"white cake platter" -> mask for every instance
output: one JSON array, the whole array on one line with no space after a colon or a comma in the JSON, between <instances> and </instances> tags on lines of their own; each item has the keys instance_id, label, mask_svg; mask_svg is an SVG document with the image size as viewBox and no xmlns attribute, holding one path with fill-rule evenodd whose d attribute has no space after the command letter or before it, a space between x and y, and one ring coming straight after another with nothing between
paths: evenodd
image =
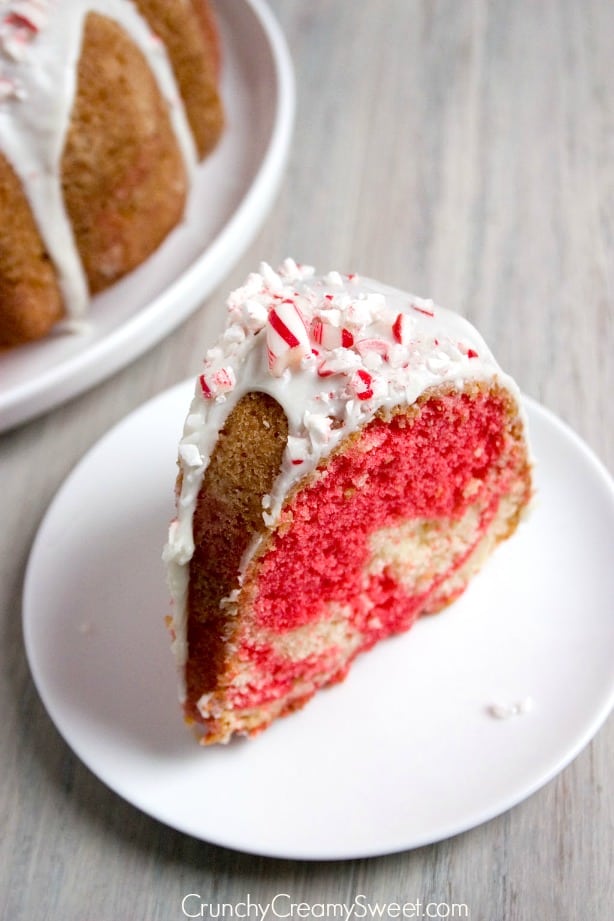
<instances>
[{"instance_id":1,"label":"white cake platter","mask_svg":"<svg viewBox=\"0 0 614 921\"><path fill-rule=\"evenodd\" d=\"M76 333L59 330L41 341L0 353L0 431L5 431L55 407L95 385L152 347L197 309L248 247L269 211L283 175L291 141L295 106L294 75L285 39L264 0L235 0L215 5L222 39L223 65L221 90L226 111L226 130L215 152L199 166L185 218L148 261L107 291L93 298L87 322Z\"/></svg>"},{"instance_id":2,"label":"white cake platter","mask_svg":"<svg viewBox=\"0 0 614 921\"><path fill-rule=\"evenodd\" d=\"M170 389L131 414L93 447L61 487L38 532L27 569L23 612L26 649L34 681L49 715L75 754L111 789L149 815L192 836L251 853L297 859L335 859L374 856L427 844L467 830L511 808L553 778L585 747L610 713L614 700L614 672L612 668L614 573L610 558L614 535L614 483L592 452L565 424L529 398L526 404L536 462L537 499L533 511L511 539L498 548L461 598L440 614L420 620L407 634L384 641L356 661L344 683L320 692L302 711L279 721L257 738L209 748L199 746L183 722L177 698L177 678L164 621L169 606L161 553L173 507L176 449L194 385L191 381Z\"/></svg>"}]
</instances>

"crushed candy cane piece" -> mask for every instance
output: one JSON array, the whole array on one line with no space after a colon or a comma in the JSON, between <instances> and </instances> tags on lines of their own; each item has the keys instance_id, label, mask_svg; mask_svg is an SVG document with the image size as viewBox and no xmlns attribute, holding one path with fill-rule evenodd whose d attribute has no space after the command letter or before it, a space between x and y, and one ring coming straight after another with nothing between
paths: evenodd
<instances>
[{"instance_id":1,"label":"crushed candy cane piece","mask_svg":"<svg viewBox=\"0 0 614 921\"><path fill-rule=\"evenodd\" d=\"M350 377L350 387L358 399L362 401L370 399L374 394L373 385L373 377L371 373L361 368L360 368Z\"/></svg>"},{"instance_id":2,"label":"crushed candy cane piece","mask_svg":"<svg viewBox=\"0 0 614 921\"><path fill-rule=\"evenodd\" d=\"M255 299L247 299L242 306L241 315L243 324L247 330L254 332L260 330L265 326L268 318L268 312L265 306Z\"/></svg>"},{"instance_id":3,"label":"crushed candy cane piece","mask_svg":"<svg viewBox=\"0 0 614 921\"><path fill-rule=\"evenodd\" d=\"M407 314L399 313L392 324L392 332L394 341L402 345L406 345L409 343L411 335L411 323L410 318Z\"/></svg>"},{"instance_id":4,"label":"crushed candy cane piece","mask_svg":"<svg viewBox=\"0 0 614 921\"><path fill-rule=\"evenodd\" d=\"M497 719L504 720L517 716L525 715L533 709L534 705L533 699L529 696L512 703L494 703L488 706L487 710L490 715Z\"/></svg>"},{"instance_id":5,"label":"crushed candy cane piece","mask_svg":"<svg viewBox=\"0 0 614 921\"><path fill-rule=\"evenodd\" d=\"M286 368L298 365L303 357L311 354L311 345L308 334L303 318L294 301L286 299L269 311L266 332L266 337L269 367L274 376L280 376Z\"/></svg>"},{"instance_id":6,"label":"crushed candy cane piece","mask_svg":"<svg viewBox=\"0 0 614 921\"><path fill-rule=\"evenodd\" d=\"M214 370L208 370L199 376L199 382L203 396L208 399L213 399L226 393L232 390L236 383L235 371L229 366Z\"/></svg>"},{"instance_id":7,"label":"crushed candy cane piece","mask_svg":"<svg viewBox=\"0 0 614 921\"><path fill-rule=\"evenodd\" d=\"M294 465L299 465L304 463L308 456L306 440L300 437L289 435L287 440L286 449L290 462Z\"/></svg>"},{"instance_id":8,"label":"crushed candy cane piece","mask_svg":"<svg viewBox=\"0 0 614 921\"><path fill-rule=\"evenodd\" d=\"M8 2L4 0L3 7L7 10L0 21L0 51L8 58L16 62L21 62L26 56L29 47L36 36L46 25L49 17L49 0L15 0Z\"/></svg>"},{"instance_id":9,"label":"crushed candy cane piece","mask_svg":"<svg viewBox=\"0 0 614 921\"><path fill-rule=\"evenodd\" d=\"M303 424L309 435L311 442L314 446L321 446L327 443L330 439L332 420L328 417L306 410L303 416Z\"/></svg>"},{"instance_id":10,"label":"crushed candy cane piece","mask_svg":"<svg viewBox=\"0 0 614 921\"><path fill-rule=\"evenodd\" d=\"M331 352L329 356L325 358L318 364L317 369L318 376L325 377L337 374L347 374L353 371L361 365L361 356L354 351L347 349L336 349Z\"/></svg>"},{"instance_id":11,"label":"crushed candy cane piece","mask_svg":"<svg viewBox=\"0 0 614 921\"><path fill-rule=\"evenodd\" d=\"M449 367L450 363L449 357L443 352L439 351L427 357L426 362L426 368L433 373L440 373L444 371Z\"/></svg>"},{"instance_id":12,"label":"crushed candy cane piece","mask_svg":"<svg viewBox=\"0 0 614 921\"><path fill-rule=\"evenodd\" d=\"M434 302L427 300L415 299L411 304L411 308L415 311L429 317L434 317L435 314L432 308Z\"/></svg>"},{"instance_id":13,"label":"crushed candy cane piece","mask_svg":"<svg viewBox=\"0 0 614 921\"><path fill-rule=\"evenodd\" d=\"M314 318L311 325L311 336L316 343L327 349L332 349L340 347L347 348L351 348L354 343L354 336L347 328L341 327L337 324L330 322L321 315Z\"/></svg>"},{"instance_id":14,"label":"crushed candy cane piece","mask_svg":"<svg viewBox=\"0 0 614 921\"><path fill-rule=\"evenodd\" d=\"M356 345L356 349L360 355L365 356L370 353L374 353L381 356L383 359L387 359L389 354L390 344L389 342L382 338L366 338L357 340Z\"/></svg>"}]
</instances>

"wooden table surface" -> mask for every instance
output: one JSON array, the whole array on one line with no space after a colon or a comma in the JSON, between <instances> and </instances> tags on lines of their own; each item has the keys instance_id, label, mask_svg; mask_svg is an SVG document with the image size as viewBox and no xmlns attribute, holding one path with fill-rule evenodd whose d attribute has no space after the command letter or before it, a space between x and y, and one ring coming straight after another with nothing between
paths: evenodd
<instances>
[{"instance_id":1,"label":"wooden table surface","mask_svg":"<svg viewBox=\"0 0 614 921\"><path fill-rule=\"evenodd\" d=\"M196 370L206 346L200 332L205 319L262 259L277 265L287 254L322 269L354 270L435 299L472 319L523 390L558 414L581 435L611 471L614 464L614 108L614 5L608 0L466 0L270 0L294 59L298 92L297 120L291 155L281 191L257 238L198 312L160 344L112 378L65 405L0 437L3 530L0 536L0 918L61 921L171 921L183 918L182 897L193 891L210 903L266 902L279 892L310 905L310 917L318 917L318 905L363 894L370 904L394 901L436 903L437 917L468 917L476 921L605 921L614 912L614 723L611 718L571 766L524 802L499 817L450 840L395 855L342 862L295 862L235 853L173 831L140 812L111 792L81 764L53 727L34 688L24 654L20 621L22 583L29 550L49 502L80 456L125 413Z\"/></svg>"}]
</instances>

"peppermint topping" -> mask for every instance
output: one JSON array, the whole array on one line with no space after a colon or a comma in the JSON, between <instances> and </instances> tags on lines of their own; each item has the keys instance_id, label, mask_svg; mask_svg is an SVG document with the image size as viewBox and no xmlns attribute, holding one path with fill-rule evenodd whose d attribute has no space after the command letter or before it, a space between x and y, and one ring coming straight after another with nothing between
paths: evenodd
<instances>
[{"instance_id":1,"label":"peppermint topping","mask_svg":"<svg viewBox=\"0 0 614 921\"><path fill-rule=\"evenodd\" d=\"M47 23L49 12L49 0L4 0L0 0L0 52L7 58L14 61L21 61L25 58L28 48L35 37ZM0 80L4 79L0 74ZM17 95L16 92L9 95Z\"/></svg>"},{"instance_id":2,"label":"peppermint topping","mask_svg":"<svg viewBox=\"0 0 614 921\"><path fill-rule=\"evenodd\" d=\"M310 330L311 336L314 342L328 349L333 349L338 347L351 348L354 343L354 337L350 330L339 325L340 310L328 310L324 311L313 319Z\"/></svg>"},{"instance_id":3,"label":"peppermint topping","mask_svg":"<svg viewBox=\"0 0 614 921\"><path fill-rule=\"evenodd\" d=\"M305 440L294 436L288 436L287 447L288 457L293 465L299 465L304 463L308 456Z\"/></svg>"},{"instance_id":4,"label":"peppermint topping","mask_svg":"<svg viewBox=\"0 0 614 921\"><path fill-rule=\"evenodd\" d=\"M313 268L287 258L277 271L263 263L257 273L250 274L243 286L231 293L227 301L228 323L216 346L207 351L204 370L199 379L200 396L206 406L229 402L228 413L244 393L257 390L269 393L284 407L290 425L282 467L289 481L315 468L319 460L347 433L356 429L380 408L413 402L427 387L484 374L484 361L495 367L480 337L464 320L435 306L432 301L410 296L360 278L335 272L315 278ZM274 507L278 509L281 487L274 494Z\"/></svg>"},{"instance_id":5,"label":"peppermint topping","mask_svg":"<svg viewBox=\"0 0 614 921\"><path fill-rule=\"evenodd\" d=\"M22 86L18 80L8 77L0 75L0 102L11 98L22 99L26 97Z\"/></svg>"},{"instance_id":6,"label":"peppermint topping","mask_svg":"<svg viewBox=\"0 0 614 921\"><path fill-rule=\"evenodd\" d=\"M203 396L207 399L223 399L225 394L232 390L236 383L236 376L231 366L225 366L215 370L210 370L200 375L199 380L200 385Z\"/></svg>"},{"instance_id":7,"label":"peppermint topping","mask_svg":"<svg viewBox=\"0 0 614 921\"><path fill-rule=\"evenodd\" d=\"M364 362L368 363L370 358L382 359L387 360L389 356L390 348L390 342L382 337L374 337L370 338L361 338L356 343L356 350L362 357ZM378 359L377 364L382 364Z\"/></svg>"},{"instance_id":8,"label":"peppermint topping","mask_svg":"<svg viewBox=\"0 0 614 921\"><path fill-rule=\"evenodd\" d=\"M280 376L286 368L298 365L301 359L307 355L311 354L311 346L308 333L302 316L295 301L288 297L269 311L266 329L266 338L269 367L273 375Z\"/></svg>"},{"instance_id":9,"label":"peppermint topping","mask_svg":"<svg viewBox=\"0 0 614 921\"><path fill-rule=\"evenodd\" d=\"M431 317L435 316L433 308L433 304L432 300L425 300L418 298L414 298L411 304L411 308L415 311L425 316Z\"/></svg>"},{"instance_id":10,"label":"peppermint topping","mask_svg":"<svg viewBox=\"0 0 614 921\"><path fill-rule=\"evenodd\" d=\"M366 400L372 398L374 393L373 385L373 377L368 371L361 368L354 373L350 379L349 384L352 391L359 400Z\"/></svg>"},{"instance_id":11,"label":"peppermint topping","mask_svg":"<svg viewBox=\"0 0 614 921\"><path fill-rule=\"evenodd\" d=\"M394 341L402 345L408 345L411 334L411 321L407 314L399 313L396 317L392 325L392 333Z\"/></svg>"},{"instance_id":12,"label":"peppermint topping","mask_svg":"<svg viewBox=\"0 0 614 921\"><path fill-rule=\"evenodd\" d=\"M326 358L320 360L317 366L317 374L321 377L327 377L332 375L345 374L349 374L355 370L360 366L361 362L360 356L355 352L348 349L341 348L332 350Z\"/></svg>"}]
</instances>

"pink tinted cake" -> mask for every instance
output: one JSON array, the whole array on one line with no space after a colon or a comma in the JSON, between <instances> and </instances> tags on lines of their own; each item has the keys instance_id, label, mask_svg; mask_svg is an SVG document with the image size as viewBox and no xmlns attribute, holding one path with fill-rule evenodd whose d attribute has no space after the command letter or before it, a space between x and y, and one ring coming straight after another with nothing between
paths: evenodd
<instances>
[{"instance_id":1,"label":"pink tinted cake","mask_svg":"<svg viewBox=\"0 0 614 921\"><path fill-rule=\"evenodd\" d=\"M186 721L196 724L203 743L225 742L235 734L255 735L277 718L302 706L318 689L344 679L354 658L386 637L405 631L423 614L436 612L458 597L496 544L512 534L531 496L531 475L524 420L515 383L501 371L482 338L466 320L429 302L353 275L314 276L313 270L286 260L277 273L265 264L228 298L228 324L218 343L207 352L179 449L177 508L165 552L174 607L169 622L181 677L181 693Z\"/></svg>"}]
</instances>

